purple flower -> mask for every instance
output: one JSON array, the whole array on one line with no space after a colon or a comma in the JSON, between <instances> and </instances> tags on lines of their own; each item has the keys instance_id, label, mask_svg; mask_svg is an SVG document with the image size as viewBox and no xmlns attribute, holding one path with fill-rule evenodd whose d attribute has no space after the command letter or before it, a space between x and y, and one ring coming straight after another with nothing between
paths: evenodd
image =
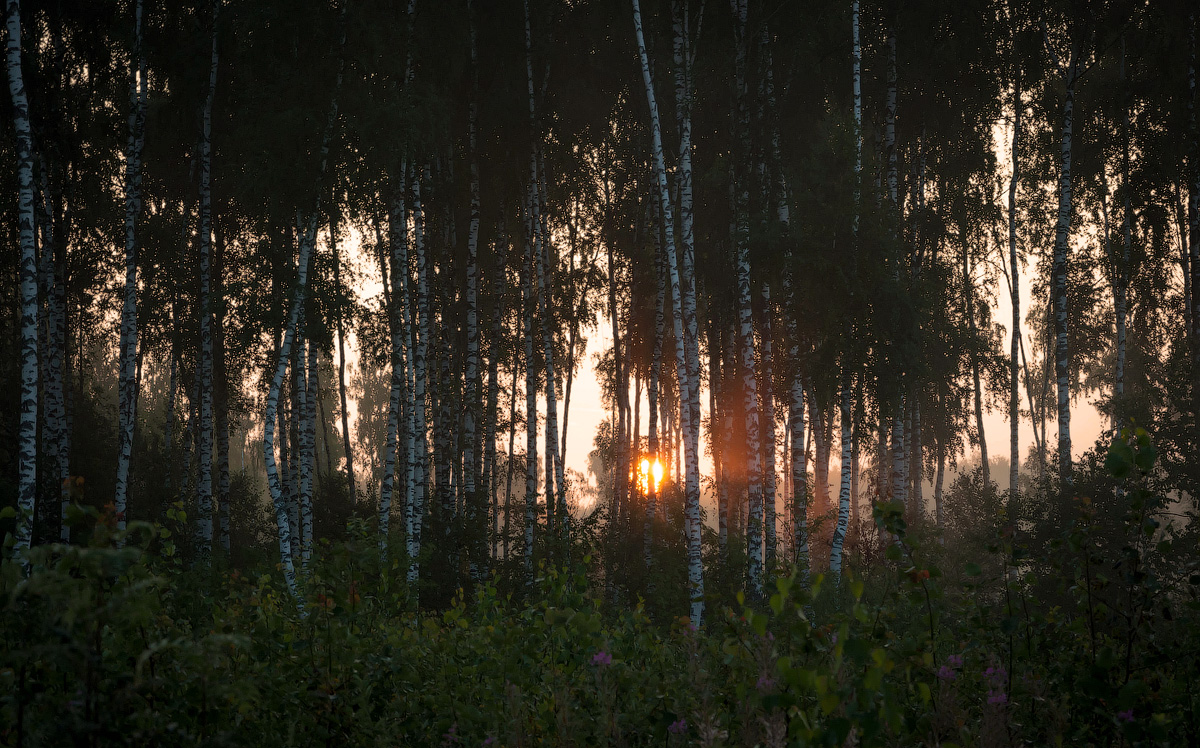
<instances>
[{"instance_id":1,"label":"purple flower","mask_svg":"<svg viewBox=\"0 0 1200 748\"><path fill-rule=\"evenodd\" d=\"M1005 692L989 690L987 694L987 704L996 706L1005 705L1007 702L1007 696Z\"/></svg>"},{"instance_id":2,"label":"purple flower","mask_svg":"<svg viewBox=\"0 0 1200 748\"><path fill-rule=\"evenodd\" d=\"M954 669L946 665L944 665L939 668L936 675L939 680L948 681L956 680L957 674Z\"/></svg>"},{"instance_id":3,"label":"purple flower","mask_svg":"<svg viewBox=\"0 0 1200 748\"><path fill-rule=\"evenodd\" d=\"M447 732L443 736L443 745L455 745L459 743L459 738L457 735L457 727L456 723L451 725Z\"/></svg>"},{"instance_id":4,"label":"purple flower","mask_svg":"<svg viewBox=\"0 0 1200 748\"><path fill-rule=\"evenodd\" d=\"M687 729L686 719L680 718L668 726L668 732L676 735L683 734Z\"/></svg>"},{"instance_id":5,"label":"purple flower","mask_svg":"<svg viewBox=\"0 0 1200 748\"><path fill-rule=\"evenodd\" d=\"M990 666L985 670L984 675L993 686L999 686L1007 681L1007 671L1001 666Z\"/></svg>"},{"instance_id":6,"label":"purple flower","mask_svg":"<svg viewBox=\"0 0 1200 748\"><path fill-rule=\"evenodd\" d=\"M960 655L950 655L947 659L947 663L951 666L955 668L961 668L964 663L964 658Z\"/></svg>"},{"instance_id":7,"label":"purple flower","mask_svg":"<svg viewBox=\"0 0 1200 748\"><path fill-rule=\"evenodd\" d=\"M1132 709L1128 709L1117 713L1116 718L1117 716L1118 721L1125 722L1132 722L1134 718Z\"/></svg>"},{"instance_id":8,"label":"purple flower","mask_svg":"<svg viewBox=\"0 0 1200 748\"><path fill-rule=\"evenodd\" d=\"M601 667L610 665L612 661L611 655L601 650L594 655L592 659L592 664Z\"/></svg>"},{"instance_id":9,"label":"purple flower","mask_svg":"<svg viewBox=\"0 0 1200 748\"><path fill-rule=\"evenodd\" d=\"M761 691L769 690L774 685L774 681L765 674L759 677L756 684L757 689Z\"/></svg>"}]
</instances>

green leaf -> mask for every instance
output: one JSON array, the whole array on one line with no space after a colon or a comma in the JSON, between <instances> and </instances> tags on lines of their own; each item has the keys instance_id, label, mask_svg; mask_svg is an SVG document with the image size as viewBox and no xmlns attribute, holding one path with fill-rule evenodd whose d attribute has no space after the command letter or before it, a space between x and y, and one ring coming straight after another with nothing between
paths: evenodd
<instances>
[{"instance_id":1,"label":"green leaf","mask_svg":"<svg viewBox=\"0 0 1200 748\"><path fill-rule=\"evenodd\" d=\"M979 564L972 562L968 562L965 566L965 573L971 577L977 577L982 574L982 570Z\"/></svg>"}]
</instances>

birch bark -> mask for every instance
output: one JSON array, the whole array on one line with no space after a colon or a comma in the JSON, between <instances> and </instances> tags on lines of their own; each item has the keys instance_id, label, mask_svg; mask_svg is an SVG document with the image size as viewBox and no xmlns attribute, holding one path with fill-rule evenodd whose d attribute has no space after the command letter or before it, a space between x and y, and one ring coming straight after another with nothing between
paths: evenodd
<instances>
[{"instance_id":1,"label":"birch bark","mask_svg":"<svg viewBox=\"0 0 1200 748\"><path fill-rule=\"evenodd\" d=\"M218 65L218 28L220 0L213 0L211 53L207 91L202 116L202 131L200 141L200 207L199 211L200 289L199 312L200 349L199 362L200 392L198 438L197 523L195 533L200 565L206 565L211 555L213 535L212 478L213 456L213 364L211 274L212 244L212 207L211 184L212 150L211 144L212 112Z\"/></svg>"},{"instance_id":2,"label":"birch bark","mask_svg":"<svg viewBox=\"0 0 1200 748\"><path fill-rule=\"evenodd\" d=\"M650 115L654 167L663 219L666 249L671 287L676 346L676 364L679 386L681 421L690 434L690 380L684 348L683 321L683 303L676 257L672 208L668 190L660 124L643 32L639 0L632 0L635 31ZM704 610L703 589L703 570L701 557L698 470L697 455L691 438L683 438L683 445L686 479L685 502L688 548L688 572L692 622L698 626L702 621Z\"/></svg>"},{"instance_id":3,"label":"birch bark","mask_svg":"<svg viewBox=\"0 0 1200 748\"><path fill-rule=\"evenodd\" d=\"M1062 71L1065 87L1065 95L1062 112L1061 149L1061 162L1058 189L1058 203L1056 231L1051 274L1055 342L1054 363L1057 394L1059 469L1060 478L1065 486L1072 484L1072 464L1070 422L1070 363L1068 339L1067 278L1072 205L1072 158L1075 85L1078 77L1078 48L1073 45L1067 67Z\"/></svg>"},{"instance_id":4,"label":"birch bark","mask_svg":"<svg viewBox=\"0 0 1200 748\"><path fill-rule=\"evenodd\" d=\"M463 433L463 483L470 537L475 538L470 555L472 579L478 581L482 580L486 531L486 508L481 511L481 497L477 495L478 466L476 432L479 409L479 343L477 286L478 282L477 252L480 220L480 202L479 169L477 154L478 68L475 25L471 2L467 2L469 35L471 84L468 109L470 192L470 214L467 247L466 288L466 328L467 345L464 380Z\"/></svg>"},{"instance_id":5,"label":"birch bark","mask_svg":"<svg viewBox=\"0 0 1200 748\"><path fill-rule=\"evenodd\" d=\"M15 535L16 543L14 551L22 555L30 547L36 492L36 479L38 390L37 269L34 228L33 148L28 101L24 85L21 48L22 38L19 0L7 0L7 26L6 59L16 138L18 197L18 233L21 250L19 274L21 303L21 380L18 461L18 518Z\"/></svg>"},{"instance_id":6,"label":"birch bark","mask_svg":"<svg viewBox=\"0 0 1200 748\"><path fill-rule=\"evenodd\" d=\"M125 528L129 470L132 454L137 396L134 373L138 342L137 311L137 280L138 250L136 228L142 210L141 167L147 99L146 61L142 45L143 39L142 24L143 0L137 0L134 8L135 28L130 80L130 106L128 139L125 157L124 189L125 193L125 282L119 350L120 360L118 377L119 407L118 422L119 444L114 502L118 531Z\"/></svg>"},{"instance_id":7,"label":"birch bark","mask_svg":"<svg viewBox=\"0 0 1200 748\"><path fill-rule=\"evenodd\" d=\"M345 6L343 6L341 37L338 72L319 153L320 164L315 204L300 243L297 271L297 280L285 329L279 348L274 374L268 391L264 423L263 452L270 492L275 512L281 564L285 581L292 595L301 607L292 557L292 538L274 451L275 425L280 395L307 290L309 263L316 241L317 224L320 208L323 181L326 173L330 148L337 120L338 102L345 66Z\"/></svg>"},{"instance_id":8,"label":"birch bark","mask_svg":"<svg viewBox=\"0 0 1200 748\"><path fill-rule=\"evenodd\" d=\"M841 479L839 495L839 503L836 526L833 534L830 559L830 574L835 578L835 584L839 583L842 568L844 543L848 528L850 509L851 458L852 436L851 379L848 368L843 365L840 399L841 447Z\"/></svg>"},{"instance_id":9,"label":"birch bark","mask_svg":"<svg viewBox=\"0 0 1200 748\"><path fill-rule=\"evenodd\" d=\"M415 436L415 452L412 462L414 469L414 495L410 503L408 535L409 569L407 578L410 586L419 580L419 560L426 500L429 464L426 418L426 405L428 381L427 356L430 331L429 269L426 254L424 213L421 201L421 168L412 183L414 242L417 270L417 317L414 368L413 432Z\"/></svg>"}]
</instances>

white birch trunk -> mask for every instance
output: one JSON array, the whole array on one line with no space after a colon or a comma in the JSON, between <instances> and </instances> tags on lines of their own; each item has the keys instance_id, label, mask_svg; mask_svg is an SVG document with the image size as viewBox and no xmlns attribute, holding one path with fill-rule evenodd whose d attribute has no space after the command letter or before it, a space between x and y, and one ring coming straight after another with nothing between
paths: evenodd
<instances>
[{"instance_id":1,"label":"white birch trunk","mask_svg":"<svg viewBox=\"0 0 1200 748\"><path fill-rule=\"evenodd\" d=\"M133 56L130 74L130 101L129 128L125 162L124 188L125 192L125 283L119 349L119 394L117 474L114 493L114 507L119 531L125 528L129 470L133 444L137 396L134 372L138 340L137 315L137 274L138 252L136 225L142 211L141 166L146 110L146 62L142 47L143 0L137 0L135 7L135 31Z\"/></svg>"},{"instance_id":2,"label":"white birch trunk","mask_svg":"<svg viewBox=\"0 0 1200 748\"><path fill-rule=\"evenodd\" d=\"M832 540L830 560L830 573L834 578L836 584L840 584L843 558L843 548L849 525L850 503L852 428L851 381L848 369L843 365L840 399L841 445L841 459L840 468L841 476L837 520Z\"/></svg>"},{"instance_id":3,"label":"white birch trunk","mask_svg":"<svg viewBox=\"0 0 1200 748\"><path fill-rule=\"evenodd\" d=\"M537 433L538 429L536 368L534 364L533 322L535 301L533 297L532 282L533 225L531 219L530 197L526 205L525 220L524 254L521 272L525 366L526 421L525 488L525 514L523 530L523 568L527 587L532 588L533 576L534 531L537 520Z\"/></svg>"},{"instance_id":4,"label":"white birch trunk","mask_svg":"<svg viewBox=\"0 0 1200 748\"><path fill-rule=\"evenodd\" d=\"M762 289L763 304L762 333L762 390L761 394L762 412L762 442L764 462L763 475L763 496L765 531L765 568L767 576L774 574L777 558L776 481L776 445L773 370L773 334L771 321L772 313L769 284L765 280Z\"/></svg>"},{"instance_id":5,"label":"white birch trunk","mask_svg":"<svg viewBox=\"0 0 1200 748\"><path fill-rule=\"evenodd\" d=\"M384 471L381 479L378 511L379 533L378 543L382 566L387 569L390 525L398 446L398 435L404 367L399 308L406 301L400 295L399 267L396 258L398 234L401 230L399 200L394 197L389 203L389 236L392 255L390 266L380 267L385 281L385 290L390 286L389 308L391 373L389 391L387 430L385 438ZM381 264L386 255L380 250ZM382 243L382 237L377 237L378 242Z\"/></svg>"},{"instance_id":6,"label":"white birch trunk","mask_svg":"<svg viewBox=\"0 0 1200 748\"><path fill-rule=\"evenodd\" d=\"M287 588L303 610L297 587L292 547L293 537L290 531L285 501L274 450L275 427L280 395L295 339L306 294L310 258L315 248L323 182L327 168L330 147L337 119L338 99L344 75L345 23L343 5L343 18L337 77L320 149L320 163L314 208L300 242L296 285L293 291L291 306L278 352L274 374L268 391L264 423L263 452L268 481L268 486L275 512L281 566Z\"/></svg>"},{"instance_id":7,"label":"white birch trunk","mask_svg":"<svg viewBox=\"0 0 1200 748\"><path fill-rule=\"evenodd\" d=\"M467 248L466 289L467 318L466 323L467 346L465 368L462 438L463 442L463 477L464 499L468 507L465 514L469 525L469 536L475 539L469 552L472 579L481 581L484 556L484 543L486 536L486 505L477 494L478 460L476 431L479 412L479 372L478 279L477 253L480 221L480 201L479 168L477 155L478 81L478 66L476 44L476 32L470 0L467 6L470 43L471 85L469 108L470 212Z\"/></svg>"},{"instance_id":8,"label":"white birch trunk","mask_svg":"<svg viewBox=\"0 0 1200 748\"><path fill-rule=\"evenodd\" d=\"M650 453L661 462L658 429L659 396L662 368L663 340L665 328L665 306L666 284L663 251L661 240L661 210L654 210L660 227L655 231L655 267L656 283L655 328L650 379L648 385L648 444ZM653 565L653 527L656 510L658 485L651 480L646 505L643 543L644 547L644 562L650 581ZM714 453L714 462L718 461Z\"/></svg>"},{"instance_id":9,"label":"white birch trunk","mask_svg":"<svg viewBox=\"0 0 1200 748\"><path fill-rule=\"evenodd\" d=\"M547 428L546 437L548 465L547 484L553 472L559 536L564 552L569 551L570 520L565 492L564 464L560 450L560 436L557 400L557 371L554 353L552 330L553 318L553 280L555 269L555 257L549 224L547 179L544 161L539 145L538 154L540 195L539 202L540 230L539 243L541 250L539 254L539 295L542 305L543 344L545 351L545 367L547 410ZM548 502L551 494L548 489Z\"/></svg>"},{"instance_id":10,"label":"white birch trunk","mask_svg":"<svg viewBox=\"0 0 1200 748\"><path fill-rule=\"evenodd\" d=\"M421 199L420 185L423 169L419 169L412 186L414 236L417 270L417 309L416 342L414 360L413 428L415 447L412 461L414 493L408 519L409 568L407 578L410 585L415 585L419 579L419 560L426 500L429 464L426 418L426 403L428 383L427 358L430 331L429 272L424 233L424 215Z\"/></svg>"},{"instance_id":11,"label":"white birch trunk","mask_svg":"<svg viewBox=\"0 0 1200 748\"><path fill-rule=\"evenodd\" d=\"M668 269L671 285L676 353L676 366L679 383L680 416L683 426L690 431L690 379L684 347L683 322L683 303L675 252L675 242L671 203L668 190L660 124L643 32L639 0L632 0L635 30L651 121L654 167L663 219ZM701 531L697 457L692 438L683 438L683 445L686 479L685 502L688 548L688 572L692 623L698 626L702 622L704 610L703 568L701 554Z\"/></svg>"},{"instance_id":12,"label":"white birch trunk","mask_svg":"<svg viewBox=\"0 0 1200 748\"><path fill-rule=\"evenodd\" d=\"M1065 94L1062 113L1061 162L1058 190L1058 210L1051 279L1053 306L1055 344L1054 361L1057 393L1059 468L1060 478L1066 486L1072 484L1072 465L1070 423L1070 364L1068 340L1067 274L1072 205L1072 164L1074 97L1078 65L1077 54L1073 48L1067 68L1064 72Z\"/></svg>"},{"instance_id":13,"label":"white birch trunk","mask_svg":"<svg viewBox=\"0 0 1200 748\"><path fill-rule=\"evenodd\" d=\"M21 258L19 271L21 304L21 382L18 457L18 497L15 553L21 555L27 551L31 543L36 490L36 480L38 389L37 271L34 218L33 152L29 107L23 80L21 45L22 38L19 0L8 0L6 58L16 137L18 196L18 232L21 250Z\"/></svg>"},{"instance_id":14,"label":"white birch trunk","mask_svg":"<svg viewBox=\"0 0 1200 748\"><path fill-rule=\"evenodd\" d=\"M62 281L55 253L60 249L54 230L54 202L50 185L50 169L43 158L42 169L46 185L42 192L41 251L42 271L46 312L45 344L46 354L43 388L45 395L45 421L43 425L43 441L48 462L56 472L59 483L60 519L60 542L70 543L70 527L67 521L67 512L70 502L69 440L64 391L64 354L65 330Z\"/></svg>"},{"instance_id":15,"label":"white birch trunk","mask_svg":"<svg viewBox=\"0 0 1200 748\"><path fill-rule=\"evenodd\" d=\"M304 422L306 428L305 443L308 480L308 489L302 496L301 513L301 528L302 560L306 567L311 558L314 544L314 524L313 497L316 480L316 431L317 407L319 395L318 382L318 347L311 339L307 343L306 410ZM228 515L223 512L222 516L223 522ZM223 526L223 535L228 536Z\"/></svg>"},{"instance_id":16,"label":"white birch trunk","mask_svg":"<svg viewBox=\"0 0 1200 748\"><path fill-rule=\"evenodd\" d=\"M312 530L312 473L309 458L308 430L309 394L306 351L309 343L307 332L307 320L302 318L295 346L295 356L293 361L297 408L294 419L297 436L298 496L295 510L297 515L295 526L298 536L298 550L302 570L306 571L312 549L307 542Z\"/></svg>"},{"instance_id":17,"label":"white birch trunk","mask_svg":"<svg viewBox=\"0 0 1200 748\"><path fill-rule=\"evenodd\" d=\"M212 29L212 43L207 92L202 117L202 132L200 141L199 232L200 264L200 288L199 311L200 350L199 361L200 392L198 438L197 522L195 533L200 565L206 565L211 557L213 533L212 478L213 456L213 359L211 277L212 251L212 212L211 179L212 156L211 137L212 110L218 66L218 27L220 0L213 0Z\"/></svg>"}]
</instances>

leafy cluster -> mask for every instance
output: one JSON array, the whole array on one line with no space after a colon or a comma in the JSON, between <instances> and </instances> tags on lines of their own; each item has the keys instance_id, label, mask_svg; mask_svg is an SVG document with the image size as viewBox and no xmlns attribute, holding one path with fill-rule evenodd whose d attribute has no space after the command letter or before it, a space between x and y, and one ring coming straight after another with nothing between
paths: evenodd
<instances>
[{"instance_id":1,"label":"leafy cluster","mask_svg":"<svg viewBox=\"0 0 1200 748\"><path fill-rule=\"evenodd\" d=\"M1091 501L1077 499L1075 517L1038 553L1011 528L1001 528L978 560L961 564L936 540L906 526L902 506L881 502L874 513L891 562L868 577L780 579L765 606L728 606L698 631L685 619L653 618L643 606L607 605L598 561L583 557L571 571L542 567L536 589L521 597L486 584L437 611L414 612L398 566L382 571L367 527L352 526L345 541L325 545L306 582L304 607L297 607L273 569L185 571L177 565L170 529L137 523L118 533L111 517L93 515L92 546L42 545L30 551L28 576L17 562L5 560L1 574L0 741L7 745L255 745L768 745L1181 745L1196 739L1196 631L1200 629L1200 567L1176 545L1187 538L1160 522L1169 499L1145 488L1156 455L1144 431L1126 429L1108 450L1107 473L1120 485L1121 529L1109 536Z\"/></svg>"}]
</instances>

